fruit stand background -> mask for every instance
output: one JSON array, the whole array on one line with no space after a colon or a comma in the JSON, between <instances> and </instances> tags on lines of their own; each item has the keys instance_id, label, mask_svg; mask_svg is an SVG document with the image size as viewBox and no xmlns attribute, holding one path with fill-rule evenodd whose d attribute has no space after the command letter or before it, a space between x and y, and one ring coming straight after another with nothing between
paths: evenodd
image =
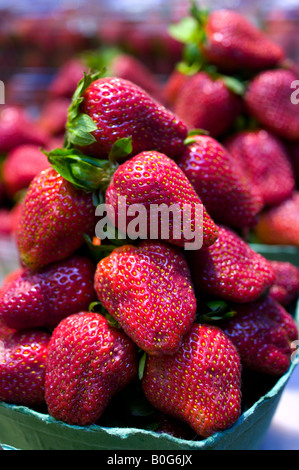
<instances>
[{"instance_id":1,"label":"fruit stand background","mask_svg":"<svg viewBox=\"0 0 299 470\"><path fill-rule=\"evenodd\" d=\"M23 106L34 119L45 102L47 90L56 71L67 61L83 51L104 45L121 47L141 58L161 80L172 70L173 66L180 58L181 45L167 35L167 26L176 21L188 12L189 2L181 0L146 0L142 2L134 0L96 0L36 1L26 2L19 0L12 2L0 0L0 79L5 83L5 102L10 105ZM269 36L284 47L287 56L299 65L299 8L298 1L231 1L198 2L198 4L214 9L224 7L234 9L241 12L253 21L262 26ZM290 449L299 450L299 370L296 368L285 390L271 425L262 444L260 449ZM3 233L0 237L0 284L7 273L18 267L18 259L13 238ZM292 252L285 255L299 266L299 257L295 260ZM3 226L0 218L0 233Z\"/></svg>"}]
</instances>

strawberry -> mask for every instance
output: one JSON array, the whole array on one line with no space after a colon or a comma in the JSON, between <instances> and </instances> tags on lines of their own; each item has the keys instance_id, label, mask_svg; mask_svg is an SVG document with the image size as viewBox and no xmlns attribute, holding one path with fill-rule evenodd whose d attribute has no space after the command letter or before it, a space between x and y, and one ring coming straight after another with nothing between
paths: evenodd
<instances>
[{"instance_id":1,"label":"strawberry","mask_svg":"<svg viewBox=\"0 0 299 470\"><path fill-rule=\"evenodd\" d=\"M48 349L48 355L46 367L45 390L45 397L49 414L55 418L69 424L82 426L95 423L103 413L114 395L135 379L137 375L137 357L135 345L121 330L110 326L106 318L96 313L80 312L69 316L60 322L53 332Z\"/></svg>"},{"instance_id":2,"label":"strawberry","mask_svg":"<svg viewBox=\"0 0 299 470\"><path fill-rule=\"evenodd\" d=\"M242 110L242 103L240 97L229 89L222 78L218 78L214 79L205 72L198 72L187 80L178 92L173 109L177 116L184 121L189 130L196 129L203 129L209 132L212 137L219 137L229 130Z\"/></svg>"},{"instance_id":3,"label":"strawberry","mask_svg":"<svg viewBox=\"0 0 299 470\"><path fill-rule=\"evenodd\" d=\"M182 152L187 131L186 125L170 111L156 101L141 88L132 82L123 79L112 77L97 78L99 74L94 75L87 75L79 84L70 107L67 125L67 146L72 145L90 155L100 158L106 158L115 142L120 139L132 137L133 154L148 150L155 150L166 153L170 158L175 158Z\"/></svg>"},{"instance_id":4,"label":"strawberry","mask_svg":"<svg viewBox=\"0 0 299 470\"><path fill-rule=\"evenodd\" d=\"M160 434L164 433L172 436L176 438L188 440L194 440L198 437L196 433L192 430L188 424L163 413L158 412L155 416L157 423L157 427L153 430Z\"/></svg>"},{"instance_id":5,"label":"strawberry","mask_svg":"<svg viewBox=\"0 0 299 470\"><path fill-rule=\"evenodd\" d=\"M234 305L233 308L237 313L220 325L224 332L236 347L240 355L241 361L244 368L268 374L280 376L286 372L290 365L292 350L291 342L298 339L298 332L296 323L291 315L278 303L270 296L268 296L260 300L240 305Z\"/></svg>"},{"instance_id":6,"label":"strawberry","mask_svg":"<svg viewBox=\"0 0 299 470\"><path fill-rule=\"evenodd\" d=\"M5 236L11 236L13 232L13 214L11 209L4 207L0 209L0 235Z\"/></svg>"},{"instance_id":7,"label":"strawberry","mask_svg":"<svg viewBox=\"0 0 299 470\"><path fill-rule=\"evenodd\" d=\"M181 222L183 220L184 206L190 205L190 223L193 234L203 232L203 245L208 246L213 243L217 237L217 227L206 211L194 189L186 176L174 161L164 154L153 151L144 151L120 165L113 175L110 183L107 189L105 200L106 204L112 206L118 219L118 203L119 197L126 197L126 212L131 204L142 204L147 212L147 236L151 231L151 226L152 220L150 216L150 210L154 204L159 205L164 204L168 208L172 205L176 204L179 210ZM175 222L170 218L169 226L166 234L162 233L163 226L157 235L174 244L182 246L186 243L188 237L183 233L185 231L180 227L180 233L175 233ZM196 208L203 209L203 224L196 217ZM126 229L130 237L129 222ZM163 225L160 218L160 225Z\"/></svg>"},{"instance_id":8,"label":"strawberry","mask_svg":"<svg viewBox=\"0 0 299 470\"><path fill-rule=\"evenodd\" d=\"M22 269L11 281L7 281L0 292L0 320L11 328L20 329L43 327L54 328L64 317L83 309L88 309L90 303L96 299L94 288L94 277L95 267L89 259L78 255L74 255L66 260L60 261L44 268L38 272L32 271L28 268Z\"/></svg>"},{"instance_id":9,"label":"strawberry","mask_svg":"<svg viewBox=\"0 0 299 470\"><path fill-rule=\"evenodd\" d=\"M72 58L64 63L56 72L51 82L48 90L50 97L55 98L65 98L70 99L75 91L77 86L78 82L82 79L84 72L87 72L87 68L80 59Z\"/></svg>"},{"instance_id":10,"label":"strawberry","mask_svg":"<svg viewBox=\"0 0 299 470\"><path fill-rule=\"evenodd\" d=\"M293 143L295 144L289 146L288 148L291 161L293 167L294 175L295 173L295 177L297 184L299 181L299 143L297 142Z\"/></svg>"},{"instance_id":11,"label":"strawberry","mask_svg":"<svg viewBox=\"0 0 299 470\"><path fill-rule=\"evenodd\" d=\"M127 245L117 248L108 256L98 263L95 276L95 288L98 298L108 312L120 325L129 337L143 350L154 355L171 354L177 351L184 335L188 330L195 319L196 307L196 302L189 270L185 258L182 253L175 248L158 242L143 241L137 246Z\"/></svg>"},{"instance_id":12,"label":"strawberry","mask_svg":"<svg viewBox=\"0 0 299 470\"><path fill-rule=\"evenodd\" d=\"M169 108L173 108L177 100L177 97L181 90L184 85L186 84L190 77L188 74L182 72L176 68L175 68L167 78L163 88L163 93L164 99L166 103Z\"/></svg>"},{"instance_id":13,"label":"strawberry","mask_svg":"<svg viewBox=\"0 0 299 470\"><path fill-rule=\"evenodd\" d=\"M70 105L70 99L64 98L52 98L44 103L38 118L38 122L39 126L47 132L51 136L58 136L64 133L68 115L68 109Z\"/></svg>"},{"instance_id":14,"label":"strawberry","mask_svg":"<svg viewBox=\"0 0 299 470\"><path fill-rule=\"evenodd\" d=\"M215 243L211 246L207 248L203 248L193 253L188 254L188 259L192 277L195 288L200 290L203 294L214 297L239 303L243 303L253 301L262 296L272 285L275 279L275 274L270 264L264 257L257 253L238 235L230 229L223 226L219 226L219 236Z\"/></svg>"},{"instance_id":15,"label":"strawberry","mask_svg":"<svg viewBox=\"0 0 299 470\"><path fill-rule=\"evenodd\" d=\"M194 135L188 139L190 143L186 145L185 151L177 161L177 164L186 175L202 201L208 212L215 222L224 224L228 226L241 228L248 227L255 225L257 221L257 215L261 210L263 205L260 196L252 191L250 182L240 169L235 166L233 160L230 155L222 145L212 137L204 135ZM227 207L231 208L227 212Z\"/></svg>"},{"instance_id":16,"label":"strawberry","mask_svg":"<svg viewBox=\"0 0 299 470\"><path fill-rule=\"evenodd\" d=\"M0 353L1 357L0 366L0 400L18 405L31 406L38 406L44 404L44 393L45 371L48 344L50 339L50 334L46 332L38 330L27 330L23 332L15 332L0 339Z\"/></svg>"},{"instance_id":17,"label":"strawberry","mask_svg":"<svg viewBox=\"0 0 299 470\"><path fill-rule=\"evenodd\" d=\"M278 302L285 307L289 306L297 297L299 293L299 268L293 264L289 262L285 261L277 261L272 260L270 263L275 273L275 281L271 288L269 292L272 297Z\"/></svg>"},{"instance_id":18,"label":"strawberry","mask_svg":"<svg viewBox=\"0 0 299 470\"><path fill-rule=\"evenodd\" d=\"M274 205L279 203L291 196L295 188L295 179L293 169L287 149L282 141L270 132L262 129L251 131L243 131L233 135L225 142L225 146L232 157L248 176L251 186L256 188L257 192L261 195L264 206Z\"/></svg>"},{"instance_id":19,"label":"strawberry","mask_svg":"<svg viewBox=\"0 0 299 470\"><path fill-rule=\"evenodd\" d=\"M39 174L42 171L50 166L49 162L45 154L40 150L39 146L31 144L24 144L15 148L8 153L2 167L2 175L8 197L13 198L20 191L27 188L35 176Z\"/></svg>"},{"instance_id":20,"label":"strawberry","mask_svg":"<svg viewBox=\"0 0 299 470\"><path fill-rule=\"evenodd\" d=\"M291 71L283 69L276 69L264 71L259 74L252 79L245 94L244 100L248 111L260 124L271 131L278 136L289 141L294 141L299 139L299 108L292 103L291 98L291 94L292 90L291 83L299 78Z\"/></svg>"},{"instance_id":21,"label":"strawberry","mask_svg":"<svg viewBox=\"0 0 299 470\"><path fill-rule=\"evenodd\" d=\"M259 221L254 230L255 234L260 242L263 243L273 245L291 245L299 247L299 192L295 191L293 195L278 205L269 208L260 214Z\"/></svg>"},{"instance_id":22,"label":"strawberry","mask_svg":"<svg viewBox=\"0 0 299 470\"><path fill-rule=\"evenodd\" d=\"M51 263L67 258L84 243L84 234L93 234L95 225L94 207L91 194L76 188L57 173L51 166L42 172L34 178L29 187L24 201L16 235L17 243L22 263L32 269L38 269Z\"/></svg>"},{"instance_id":23,"label":"strawberry","mask_svg":"<svg viewBox=\"0 0 299 470\"><path fill-rule=\"evenodd\" d=\"M107 66L109 71L110 75L116 77L131 81L143 89L151 96L158 101L163 102L162 88L157 77L148 66L143 63L139 58L127 53L117 53Z\"/></svg>"},{"instance_id":24,"label":"strawberry","mask_svg":"<svg viewBox=\"0 0 299 470\"><path fill-rule=\"evenodd\" d=\"M186 335L178 352L170 356L147 356L142 382L144 393L149 402L161 412L172 416L188 423L191 428L199 435L205 438L217 432L231 427L236 421L240 415L241 401L240 385L241 373L240 358L233 344L218 327L194 323Z\"/></svg>"},{"instance_id":25,"label":"strawberry","mask_svg":"<svg viewBox=\"0 0 299 470\"><path fill-rule=\"evenodd\" d=\"M40 146L45 146L48 139L48 135L45 131L35 124L31 118L22 108L15 106L7 106L2 109L0 116L0 153L7 153L17 146L28 143Z\"/></svg>"},{"instance_id":26,"label":"strawberry","mask_svg":"<svg viewBox=\"0 0 299 470\"><path fill-rule=\"evenodd\" d=\"M16 330L12 328L10 328L0 320L0 342L6 337L15 332Z\"/></svg>"},{"instance_id":27,"label":"strawberry","mask_svg":"<svg viewBox=\"0 0 299 470\"><path fill-rule=\"evenodd\" d=\"M228 9L219 9L209 13L207 20L204 26L205 40L201 47L202 51L208 62L217 66L221 69L233 71L252 70L260 70L270 68L276 66L284 57L284 53L281 47L268 38L265 33L248 20L245 16L235 11Z\"/></svg>"}]
</instances>

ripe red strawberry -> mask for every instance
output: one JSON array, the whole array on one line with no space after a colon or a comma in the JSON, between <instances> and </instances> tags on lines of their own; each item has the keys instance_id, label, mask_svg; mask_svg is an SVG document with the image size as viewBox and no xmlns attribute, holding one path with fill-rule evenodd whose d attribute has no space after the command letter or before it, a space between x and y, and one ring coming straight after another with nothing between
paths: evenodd
<instances>
[{"instance_id":1,"label":"ripe red strawberry","mask_svg":"<svg viewBox=\"0 0 299 470\"><path fill-rule=\"evenodd\" d=\"M275 272L275 281L271 288L269 292L272 297L278 302L285 307L289 306L297 297L299 293L299 268L293 264L289 262L285 261L270 261L270 263Z\"/></svg>"},{"instance_id":2,"label":"ripe red strawberry","mask_svg":"<svg viewBox=\"0 0 299 470\"><path fill-rule=\"evenodd\" d=\"M49 87L49 93L51 97L56 98L71 98L76 89L78 83L82 78L85 71L87 73L88 69L87 68L80 59L75 58L67 61L58 69Z\"/></svg>"},{"instance_id":3,"label":"ripe red strawberry","mask_svg":"<svg viewBox=\"0 0 299 470\"><path fill-rule=\"evenodd\" d=\"M191 76L182 72L175 68L168 77L165 84L164 83L163 92L164 100L169 108L173 108L177 100L177 97L183 87Z\"/></svg>"},{"instance_id":4,"label":"ripe red strawberry","mask_svg":"<svg viewBox=\"0 0 299 470\"><path fill-rule=\"evenodd\" d=\"M68 257L84 243L83 234L93 234L96 221L91 194L77 189L58 174L51 166L36 176L29 186L24 202L16 235L18 247L21 259L24 264L32 269L37 269Z\"/></svg>"},{"instance_id":5,"label":"ripe red strawberry","mask_svg":"<svg viewBox=\"0 0 299 470\"><path fill-rule=\"evenodd\" d=\"M27 188L35 176L39 174L42 171L50 166L49 162L45 154L41 150L39 146L31 144L25 144L17 147L8 153L2 167L2 176L8 196L12 198L20 191Z\"/></svg>"},{"instance_id":6,"label":"ripe red strawberry","mask_svg":"<svg viewBox=\"0 0 299 470\"><path fill-rule=\"evenodd\" d=\"M217 239L217 228L207 212L187 177L174 161L163 154L153 151L144 151L120 165L113 175L109 186L106 192L105 203L113 207L116 215L116 221L119 217L118 197L126 197L126 212L131 204L142 204L147 213L147 234L147 238L149 238L152 220L150 215L153 204L159 205L163 204L167 207L176 204L179 210L181 222L183 219L184 205L190 205L190 221L192 233L203 234L203 246L209 246ZM158 227L162 230L157 234L158 238L163 237L163 239L180 246L184 246L188 238L182 225L177 235L175 228L175 222L170 216L169 230L164 236L162 231L163 220L160 215ZM203 210L203 221L197 219L195 211L197 207ZM130 237L129 222L131 218L129 214L127 219L128 223L126 229Z\"/></svg>"},{"instance_id":7,"label":"ripe red strawberry","mask_svg":"<svg viewBox=\"0 0 299 470\"><path fill-rule=\"evenodd\" d=\"M66 98L53 98L45 103L42 108L39 116L38 121L39 126L47 132L51 136L58 136L64 133L68 115L68 109L70 105L70 99Z\"/></svg>"},{"instance_id":8,"label":"ripe red strawberry","mask_svg":"<svg viewBox=\"0 0 299 470\"><path fill-rule=\"evenodd\" d=\"M164 413L187 422L200 436L207 437L217 432L228 428L233 425L240 415L241 401L240 383L241 369L239 356L234 346L219 328L212 326L194 324L184 338L180 349L176 354L169 356L148 356L146 362L142 384L145 395L151 404Z\"/></svg>"},{"instance_id":9,"label":"ripe red strawberry","mask_svg":"<svg viewBox=\"0 0 299 470\"><path fill-rule=\"evenodd\" d=\"M38 406L44 404L44 393L45 371L48 344L50 339L50 334L46 332L38 330L27 330L23 332L15 332L10 335L1 338L0 343L0 401L4 401L11 404L30 406Z\"/></svg>"},{"instance_id":10,"label":"ripe red strawberry","mask_svg":"<svg viewBox=\"0 0 299 470\"><path fill-rule=\"evenodd\" d=\"M30 117L23 109L16 106L4 106L0 115L0 153L7 153L17 146L28 143L40 146L45 146L47 143L48 137L47 133L36 125Z\"/></svg>"},{"instance_id":11,"label":"ripe red strawberry","mask_svg":"<svg viewBox=\"0 0 299 470\"><path fill-rule=\"evenodd\" d=\"M101 260L98 264L95 276L95 288L98 298L111 316L118 322L129 337L142 349L150 354L158 355L163 354L171 354L178 350L183 336L188 330L195 319L196 307L196 301L189 270L185 258L181 252L171 246L156 242L143 241L137 246L127 245L117 248L107 257Z\"/></svg>"},{"instance_id":12,"label":"ripe red strawberry","mask_svg":"<svg viewBox=\"0 0 299 470\"><path fill-rule=\"evenodd\" d=\"M0 208L0 233L1 235L6 237L6 236L10 237L12 235L13 231L13 216L12 212L9 208L3 207L5 208Z\"/></svg>"},{"instance_id":13,"label":"ripe red strawberry","mask_svg":"<svg viewBox=\"0 0 299 470\"><path fill-rule=\"evenodd\" d=\"M241 98L233 92L229 90L222 78L213 79L206 72L199 72L188 79L177 94L176 100L174 106L174 111L185 123L189 130L196 129L204 129L209 132L211 136L216 137L220 136L229 130L236 119L241 112L242 108Z\"/></svg>"},{"instance_id":14,"label":"ripe red strawberry","mask_svg":"<svg viewBox=\"0 0 299 470\"><path fill-rule=\"evenodd\" d=\"M120 139L132 137L133 155L146 150L155 150L166 153L170 157L175 158L182 152L187 131L186 125L170 111L157 102L141 88L133 83L123 79L111 77L94 79L93 76L87 76L79 85L70 108L67 129L68 143L78 147L86 153L101 158L106 158L115 142Z\"/></svg>"},{"instance_id":15,"label":"ripe red strawberry","mask_svg":"<svg viewBox=\"0 0 299 470\"><path fill-rule=\"evenodd\" d=\"M295 191L292 197L287 199L281 203L266 210L260 214L259 221L254 230L256 235L261 243L282 245L293 245L299 247L299 192Z\"/></svg>"},{"instance_id":16,"label":"ripe red strawberry","mask_svg":"<svg viewBox=\"0 0 299 470\"><path fill-rule=\"evenodd\" d=\"M195 288L200 290L203 294L214 297L219 297L223 299L242 303L256 300L268 290L274 282L275 278L275 274L269 262L262 256L254 251L246 242L230 229L220 226L219 229L219 236L216 242L211 246L192 253L188 256L191 273Z\"/></svg>"},{"instance_id":17,"label":"ripe red strawberry","mask_svg":"<svg viewBox=\"0 0 299 470\"><path fill-rule=\"evenodd\" d=\"M45 397L49 413L53 417L64 422L81 426L93 424L97 421L108 405L113 396L136 378L138 365L135 345L121 330L110 326L106 318L96 313L81 312L70 316L60 322L52 334L48 349L48 355L46 368L45 391Z\"/></svg>"},{"instance_id":18,"label":"ripe red strawberry","mask_svg":"<svg viewBox=\"0 0 299 470\"><path fill-rule=\"evenodd\" d=\"M295 144L289 146L288 148L291 161L293 168L293 169L295 176L296 182L299 182L299 143L297 142L293 143Z\"/></svg>"},{"instance_id":19,"label":"ripe red strawberry","mask_svg":"<svg viewBox=\"0 0 299 470\"><path fill-rule=\"evenodd\" d=\"M53 328L64 318L83 309L87 310L90 303L96 299L94 288L94 279L95 267L89 259L81 256L76 255L65 260L52 264L37 272L25 268L10 281L5 283L0 293L0 318L9 328L21 329L42 327Z\"/></svg>"},{"instance_id":20,"label":"ripe red strawberry","mask_svg":"<svg viewBox=\"0 0 299 470\"><path fill-rule=\"evenodd\" d=\"M266 128L270 130L278 136L290 141L294 141L299 139L299 108L291 102L291 96L292 90L291 83L299 78L291 71L283 69L275 69L261 72L259 75L255 76L249 85L244 98L248 111L256 119Z\"/></svg>"},{"instance_id":21,"label":"ripe red strawberry","mask_svg":"<svg viewBox=\"0 0 299 470\"><path fill-rule=\"evenodd\" d=\"M0 320L0 342L6 337L15 332L16 330L13 329L8 327L7 325L3 323L1 319Z\"/></svg>"},{"instance_id":22,"label":"ripe red strawberry","mask_svg":"<svg viewBox=\"0 0 299 470\"><path fill-rule=\"evenodd\" d=\"M291 342L298 339L298 332L296 323L291 315L285 310L283 306L276 302L270 295L263 299L253 302L233 306L236 314L221 324L221 328L230 339L236 347L240 355L242 365L245 368L272 375L282 375L287 371L290 365L291 357L293 350Z\"/></svg>"},{"instance_id":23,"label":"ripe red strawberry","mask_svg":"<svg viewBox=\"0 0 299 470\"><path fill-rule=\"evenodd\" d=\"M286 148L282 141L270 132L263 130L245 131L239 132L228 139L225 143L227 149L234 160L248 176L251 184L261 196L265 206L278 204L292 195L295 188L295 180L292 165Z\"/></svg>"},{"instance_id":24,"label":"ripe red strawberry","mask_svg":"<svg viewBox=\"0 0 299 470\"><path fill-rule=\"evenodd\" d=\"M243 15L235 11L228 9L220 9L210 12L204 28L206 37L202 49L205 56L209 62L225 70L238 71L245 69L250 70L259 70L274 67L284 58L284 53L281 47L269 39L262 30L257 27L252 23Z\"/></svg>"},{"instance_id":25,"label":"ripe red strawberry","mask_svg":"<svg viewBox=\"0 0 299 470\"><path fill-rule=\"evenodd\" d=\"M163 413L157 412L155 415L155 421L157 421L157 426L154 430L159 434L164 433L180 439L191 440L195 440L198 436L191 428L187 423L172 417Z\"/></svg>"},{"instance_id":26,"label":"ripe red strawberry","mask_svg":"<svg viewBox=\"0 0 299 470\"><path fill-rule=\"evenodd\" d=\"M128 53L117 53L107 65L110 75L133 82L144 90L155 99L163 103L162 87L157 77L148 66L139 59Z\"/></svg>"},{"instance_id":27,"label":"ripe red strawberry","mask_svg":"<svg viewBox=\"0 0 299 470\"><path fill-rule=\"evenodd\" d=\"M255 225L257 221L257 215L263 207L263 203L259 195L252 191L251 184L244 172L240 171L238 166L234 166L234 162L230 155L222 145L212 137L204 135L195 135L190 138L190 143L186 146L185 151L177 161L178 166L183 170L196 191L208 212L215 222L224 224L233 227L243 228ZM229 206L230 210L226 210Z\"/></svg>"}]
</instances>

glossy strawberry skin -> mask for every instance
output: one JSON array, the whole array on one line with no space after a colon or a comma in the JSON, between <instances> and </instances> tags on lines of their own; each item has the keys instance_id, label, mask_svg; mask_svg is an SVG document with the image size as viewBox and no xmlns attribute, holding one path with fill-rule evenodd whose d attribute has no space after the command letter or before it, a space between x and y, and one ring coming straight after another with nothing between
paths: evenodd
<instances>
[{"instance_id":1,"label":"glossy strawberry skin","mask_svg":"<svg viewBox=\"0 0 299 470\"><path fill-rule=\"evenodd\" d=\"M83 234L93 234L96 222L93 203L91 194L77 189L63 178L51 167L38 174L31 183L26 194L17 230L16 238L21 260L23 264L31 269L37 270L49 264L66 258L75 252L84 242Z\"/></svg>"},{"instance_id":2,"label":"glossy strawberry skin","mask_svg":"<svg viewBox=\"0 0 299 470\"><path fill-rule=\"evenodd\" d=\"M196 307L196 302L189 270L185 259L181 252L169 245L156 242L145 241L136 246L128 245L115 249L109 256L99 262L97 268L95 276L95 289L99 299L108 312L121 326L129 337L143 350L154 355L174 353L179 347L183 336L188 330L195 319Z\"/></svg>"},{"instance_id":3,"label":"glossy strawberry skin","mask_svg":"<svg viewBox=\"0 0 299 470\"><path fill-rule=\"evenodd\" d=\"M257 222L257 216L263 206L262 201L258 193L252 191L250 183L245 173L235 166L230 155L222 145L212 137L204 135L194 135L192 143L186 145L184 153L177 161L178 165L188 178L210 215L216 223L221 223L233 227L238 227L240 228L254 226ZM229 212L226 207L230 207Z\"/></svg>"},{"instance_id":4,"label":"glossy strawberry skin","mask_svg":"<svg viewBox=\"0 0 299 470\"><path fill-rule=\"evenodd\" d=\"M272 133L263 129L255 131L245 131L235 134L224 143L234 161L242 168L252 185L261 196L264 206L269 206L278 204L292 195L295 188L295 180L293 168L286 148L283 142Z\"/></svg>"},{"instance_id":5,"label":"glossy strawberry skin","mask_svg":"<svg viewBox=\"0 0 299 470\"><path fill-rule=\"evenodd\" d=\"M202 235L202 242L203 246L208 246L216 241L217 235L217 228L214 222L210 217L187 177L174 161L163 154L154 151L142 152L121 165L119 167L114 174L106 193L105 201L107 205L111 205L115 212L115 223L119 220L118 197L126 197L126 213L131 204L142 204L147 213L147 236L149 239L150 233L150 225L151 221L150 212L152 204L160 205L165 203L168 208L175 203L179 206L181 222L183 218L184 204L188 204L191 210L191 222L190 226L192 234L196 231ZM182 247L187 242L187 238L182 227L179 235L175 233L173 220L170 218L168 235L164 236L160 229L158 234L158 238L163 237L163 240ZM196 220L196 207L202 209L202 220ZM129 232L128 227L131 217L127 216L127 232Z\"/></svg>"},{"instance_id":6,"label":"glossy strawberry skin","mask_svg":"<svg viewBox=\"0 0 299 470\"><path fill-rule=\"evenodd\" d=\"M46 332L38 330L27 330L23 332L15 332L1 339L0 344L1 349L0 376L0 401L4 401L12 404L30 406L38 406L44 404L44 393L45 369L47 354L47 350L50 338L50 334Z\"/></svg>"},{"instance_id":7,"label":"glossy strawberry skin","mask_svg":"<svg viewBox=\"0 0 299 470\"><path fill-rule=\"evenodd\" d=\"M275 278L275 274L268 261L264 257L252 250L250 246L233 231L227 227L219 226L219 237L213 246L205 248L191 254L188 258L190 269L195 288L205 295L241 303L249 302L257 299L267 291L273 285Z\"/></svg>"},{"instance_id":8,"label":"glossy strawberry skin","mask_svg":"<svg viewBox=\"0 0 299 470\"><path fill-rule=\"evenodd\" d=\"M50 165L46 156L41 150L39 146L31 144L25 144L17 147L8 153L3 164L2 171L3 179L7 193L12 199L20 191L27 188L36 175L50 166Z\"/></svg>"},{"instance_id":9,"label":"glossy strawberry skin","mask_svg":"<svg viewBox=\"0 0 299 470\"><path fill-rule=\"evenodd\" d=\"M172 158L177 157L183 149L183 142L187 135L186 125L171 112L157 102L141 88L129 81L115 77L97 79L84 91L81 111L91 117L97 126L97 130L91 133L97 141L82 150L100 158L106 158L110 151L114 142L121 138L132 136L133 155L146 150L154 149L165 153Z\"/></svg>"},{"instance_id":10,"label":"glossy strawberry skin","mask_svg":"<svg viewBox=\"0 0 299 470\"><path fill-rule=\"evenodd\" d=\"M254 230L257 237L260 242L272 245L291 245L299 247L299 194L296 190L293 195L276 206L270 207L261 214L257 225Z\"/></svg>"},{"instance_id":11,"label":"glossy strawberry skin","mask_svg":"<svg viewBox=\"0 0 299 470\"><path fill-rule=\"evenodd\" d=\"M229 130L236 119L241 112L242 108L242 101L238 96L228 89L222 79L212 79L206 72L199 72L188 79L178 92L174 106L174 111L186 124L189 130L196 129L203 129L209 132L212 137L219 137Z\"/></svg>"},{"instance_id":12,"label":"glossy strawberry skin","mask_svg":"<svg viewBox=\"0 0 299 470\"><path fill-rule=\"evenodd\" d=\"M236 347L239 353L243 367L248 369L267 374L276 375L280 376L286 372L290 365L293 349L290 343L298 339L298 331L296 323L291 315L278 303L270 296L260 300L240 305L234 305L233 308L236 312L235 316L227 320L221 327L225 333L231 340Z\"/></svg>"},{"instance_id":13,"label":"glossy strawberry skin","mask_svg":"<svg viewBox=\"0 0 299 470\"><path fill-rule=\"evenodd\" d=\"M285 307L289 306L298 296L299 292L299 268L293 264L289 262L285 261L269 261L275 273L275 281L270 289L269 294L279 303Z\"/></svg>"},{"instance_id":14,"label":"glossy strawberry skin","mask_svg":"<svg viewBox=\"0 0 299 470\"><path fill-rule=\"evenodd\" d=\"M209 62L225 70L235 71L244 69L247 70L258 70L270 68L278 64L284 57L284 53L281 47L269 40L264 33L239 13L228 9L219 9L210 13L208 19L205 29L207 39L203 47L203 52Z\"/></svg>"},{"instance_id":15,"label":"glossy strawberry skin","mask_svg":"<svg viewBox=\"0 0 299 470\"><path fill-rule=\"evenodd\" d=\"M219 328L212 326L194 324L185 336L180 349L174 356L148 356L142 380L142 384L145 395L151 404L164 413L187 422L200 436L207 437L218 431L226 429L232 425L239 418L241 400L240 385L241 369L239 356L234 346Z\"/></svg>"},{"instance_id":16,"label":"glossy strawberry skin","mask_svg":"<svg viewBox=\"0 0 299 470\"><path fill-rule=\"evenodd\" d=\"M48 349L48 355L46 367L45 390L45 397L48 408L49 414L55 418L69 424L83 426L96 423L114 395L136 378L137 374L137 356L135 346L120 329L111 327L103 316L95 313L85 312L80 312L63 319L52 334Z\"/></svg>"},{"instance_id":17,"label":"glossy strawberry skin","mask_svg":"<svg viewBox=\"0 0 299 470\"><path fill-rule=\"evenodd\" d=\"M278 136L289 141L296 141L299 137L299 112L298 107L293 104L291 100L291 95L292 91L291 84L299 77L290 70L278 69L264 71L254 77L249 85L246 93L244 99L247 110L259 123Z\"/></svg>"},{"instance_id":18,"label":"glossy strawberry skin","mask_svg":"<svg viewBox=\"0 0 299 470\"><path fill-rule=\"evenodd\" d=\"M50 265L37 272L25 268L10 281L6 282L0 293L0 319L8 326L15 329L38 328L42 327L53 328L65 317L83 309L88 309L90 303L97 298L93 287L95 267L89 259L81 256L76 255L64 260Z\"/></svg>"}]
</instances>

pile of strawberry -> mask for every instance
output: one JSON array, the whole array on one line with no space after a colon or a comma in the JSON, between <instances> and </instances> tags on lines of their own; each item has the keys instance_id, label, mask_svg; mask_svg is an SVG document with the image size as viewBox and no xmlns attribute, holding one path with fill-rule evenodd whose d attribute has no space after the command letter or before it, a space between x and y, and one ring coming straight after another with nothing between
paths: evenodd
<instances>
[{"instance_id":1,"label":"pile of strawberry","mask_svg":"<svg viewBox=\"0 0 299 470\"><path fill-rule=\"evenodd\" d=\"M123 398L118 410L124 414L133 401L125 401L122 392L128 389L158 414L163 432L182 422L202 439L234 425L242 411L243 374L248 371L277 379L289 369L299 330L289 310L299 293L299 269L287 263L269 261L252 249L242 235L256 225L260 212L270 198L284 197L292 191L291 172L279 143L265 129L254 135L256 143L269 139L271 152L277 149L277 164L281 170L275 169L268 187L263 184L265 162L262 152L243 163L211 134L200 131L197 124L186 124L195 109L195 96L189 100L189 112L185 119L160 103L136 84L125 79L89 73L80 80L69 108L64 147L46 152L50 165L33 179L25 196L16 233L21 268L7 276L0 293L0 400L14 404L45 408L51 416L65 423L83 426L102 422L113 401ZM247 36L252 48L231 54L231 61L224 57L227 38L221 47L221 21L205 27L207 36L213 26L209 61L214 64L220 56L221 66L258 68L273 67L281 60L281 52L242 19L231 25L229 51L238 46L245 47ZM168 238L161 235L159 239L130 238L130 215L135 203L143 205L149 215L152 204L176 205L182 213L186 204L191 207L190 217L193 230L202 228L203 246L196 250L185 250L187 240L183 228L177 238L170 229ZM96 225L101 219L96 213L96 206L103 200L117 211L119 197L125 197L127 213L127 239L98 240L95 236ZM202 207L204 225L197 227L196 209ZM251 165L261 169L260 179L252 180ZM252 37L263 42L256 51L252 44ZM121 232L116 218L109 220L116 230ZM215 111L215 117L223 123L219 112ZM214 113L214 105L209 103L209 112Z\"/></svg>"}]
</instances>

